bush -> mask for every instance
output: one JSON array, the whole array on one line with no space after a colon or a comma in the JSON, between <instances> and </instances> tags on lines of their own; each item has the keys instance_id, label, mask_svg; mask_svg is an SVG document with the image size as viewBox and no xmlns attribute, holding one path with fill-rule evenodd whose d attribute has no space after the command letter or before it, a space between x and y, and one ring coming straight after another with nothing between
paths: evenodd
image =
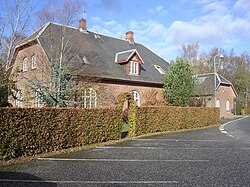
<instances>
[{"instance_id":1,"label":"bush","mask_svg":"<svg viewBox=\"0 0 250 187\"><path fill-rule=\"evenodd\" d=\"M244 115L250 115L250 108L245 108L244 111Z\"/></svg>"},{"instance_id":2,"label":"bush","mask_svg":"<svg viewBox=\"0 0 250 187\"><path fill-rule=\"evenodd\" d=\"M0 152L0 160L8 160L23 156L27 156L57 150L99 142L102 142L112 140L119 139L121 135L121 129L122 119L120 110L116 109L69 109L47 108L34 109L30 108L0 108Z\"/></svg>"},{"instance_id":3,"label":"bush","mask_svg":"<svg viewBox=\"0 0 250 187\"><path fill-rule=\"evenodd\" d=\"M168 70L165 75L164 84L165 93L165 97L167 101L168 102L174 106L187 106L189 99L192 95L194 90L194 81L193 70L190 64L188 64L185 60L181 58L177 58L175 62L170 64L170 66Z\"/></svg>"},{"instance_id":4,"label":"bush","mask_svg":"<svg viewBox=\"0 0 250 187\"><path fill-rule=\"evenodd\" d=\"M133 126L132 135L136 136L148 133L161 132L172 131L182 129L190 129L194 128L207 126L220 123L219 122L220 117L218 108L214 108L180 107L144 107L138 108L138 107L132 111L134 111L133 115L130 113L129 119L133 119L132 120L131 126Z\"/></svg>"}]
</instances>

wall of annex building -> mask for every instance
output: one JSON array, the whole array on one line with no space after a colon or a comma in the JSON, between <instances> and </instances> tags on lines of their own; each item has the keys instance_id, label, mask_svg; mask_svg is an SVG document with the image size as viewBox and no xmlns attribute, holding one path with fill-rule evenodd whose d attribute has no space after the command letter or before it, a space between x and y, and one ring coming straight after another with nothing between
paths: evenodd
<instances>
[{"instance_id":1,"label":"wall of annex building","mask_svg":"<svg viewBox=\"0 0 250 187\"><path fill-rule=\"evenodd\" d=\"M212 98L212 99L208 101L206 106L211 107L216 107L216 102L219 103L220 107L220 117L223 118L228 118L233 117L232 109L234 109L235 105L235 94L231 86L224 85L220 85L216 92L216 93ZM229 102L229 111L228 109L226 105L227 105L227 102Z\"/></svg>"}]
</instances>

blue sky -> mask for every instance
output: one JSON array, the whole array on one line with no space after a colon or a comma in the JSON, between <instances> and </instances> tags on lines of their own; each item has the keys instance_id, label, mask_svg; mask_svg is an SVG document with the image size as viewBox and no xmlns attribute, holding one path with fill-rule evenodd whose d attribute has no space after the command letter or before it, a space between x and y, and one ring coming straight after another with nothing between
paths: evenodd
<instances>
[{"instance_id":1,"label":"blue sky","mask_svg":"<svg viewBox=\"0 0 250 187\"><path fill-rule=\"evenodd\" d=\"M221 47L227 50L233 48L237 55L245 51L250 53L250 0L161 0L84 0L86 15L81 15L87 19L87 24L88 30L104 34L121 38L125 38L125 32L131 30L135 33L135 42L141 43L149 48L162 57L167 60L174 60L176 56L181 55L181 47L183 44L199 42L200 46L200 51L208 51L214 47ZM57 0L44 0L39 2L32 0L37 3L36 6L37 11L40 7L48 6L61 1Z\"/></svg>"}]
</instances>

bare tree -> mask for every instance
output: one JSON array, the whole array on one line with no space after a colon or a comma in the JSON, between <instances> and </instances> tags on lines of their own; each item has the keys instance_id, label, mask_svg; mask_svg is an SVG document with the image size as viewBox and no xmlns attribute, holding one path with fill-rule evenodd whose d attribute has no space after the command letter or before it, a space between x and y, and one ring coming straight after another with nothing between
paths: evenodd
<instances>
[{"instance_id":1,"label":"bare tree","mask_svg":"<svg viewBox=\"0 0 250 187\"><path fill-rule=\"evenodd\" d=\"M100 59L94 54L90 51L82 54L82 49L80 43L76 43L79 41L79 32L81 31L65 26L60 26L51 24L46 30L46 32L41 36L44 40L45 38L48 45L46 51L47 56L49 59L45 61L42 54L37 54L40 58L37 64L36 72L32 76L26 77L27 81L32 92L34 97L34 93L38 93L36 95L42 102L45 106L52 107L79 107L82 105L81 100L81 94L84 86L89 87L90 81L97 82L99 78L87 77L81 77L82 72L87 72L92 71L95 63ZM84 47L88 48L88 43L86 42Z\"/></svg>"},{"instance_id":2,"label":"bare tree","mask_svg":"<svg viewBox=\"0 0 250 187\"><path fill-rule=\"evenodd\" d=\"M4 38L3 34L1 38L1 43L3 48L4 54L4 60L6 69L9 69L10 64L14 50L18 43L20 43L23 39L29 28L29 21L32 14L32 9L31 5L30 0L19 0L11 1L6 0L4 3L4 8L6 17L4 17L4 28L7 34L8 32L10 36L5 36Z\"/></svg>"},{"instance_id":3,"label":"bare tree","mask_svg":"<svg viewBox=\"0 0 250 187\"><path fill-rule=\"evenodd\" d=\"M195 43L186 44L182 45L183 54L183 58L189 63L191 64L189 65L195 66L197 64L197 60L199 47L199 43L197 42Z\"/></svg>"},{"instance_id":4,"label":"bare tree","mask_svg":"<svg viewBox=\"0 0 250 187\"><path fill-rule=\"evenodd\" d=\"M37 17L37 25L40 26L41 26L47 23L48 22L56 22L67 26L72 25L77 22L76 21L78 16L81 12L83 4L77 2L73 0L64 0L62 4L59 5L55 5L49 8L43 8L39 13Z\"/></svg>"},{"instance_id":5,"label":"bare tree","mask_svg":"<svg viewBox=\"0 0 250 187\"><path fill-rule=\"evenodd\" d=\"M49 61L44 63L44 59L39 59L37 71L32 77L27 77L28 82L30 87L32 91L38 93L39 100L42 100L45 105L51 107L63 107L67 106L72 105L72 101L73 95L76 90L75 86L72 81L73 75L72 65L78 56L74 55L80 50L75 46L70 43L73 39L74 35L74 30L69 29L65 26L58 26L55 30L51 29L44 37L50 42ZM44 77L41 81L41 74ZM43 55L39 55L40 57ZM53 33L56 32L57 34Z\"/></svg>"}]
</instances>

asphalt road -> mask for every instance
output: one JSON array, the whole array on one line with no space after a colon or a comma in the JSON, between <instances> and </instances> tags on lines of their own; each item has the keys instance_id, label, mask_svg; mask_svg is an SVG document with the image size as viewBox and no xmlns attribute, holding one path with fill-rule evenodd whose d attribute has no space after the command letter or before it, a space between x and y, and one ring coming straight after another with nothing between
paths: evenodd
<instances>
[{"instance_id":1,"label":"asphalt road","mask_svg":"<svg viewBox=\"0 0 250 187\"><path fill-rule=\"evenodd\" d=\"M174 133L132 140L109 146L97 147L93 149L67 154L60 155L52 158L42 158L33 162L9 167L10 171L1 172L0 167L0 186L48 186L50 187L57 186L158 186L232 186L237 187L250 186L250 117L225 124L219 127L180 133Z\"/></svg>"}]
</instances>

